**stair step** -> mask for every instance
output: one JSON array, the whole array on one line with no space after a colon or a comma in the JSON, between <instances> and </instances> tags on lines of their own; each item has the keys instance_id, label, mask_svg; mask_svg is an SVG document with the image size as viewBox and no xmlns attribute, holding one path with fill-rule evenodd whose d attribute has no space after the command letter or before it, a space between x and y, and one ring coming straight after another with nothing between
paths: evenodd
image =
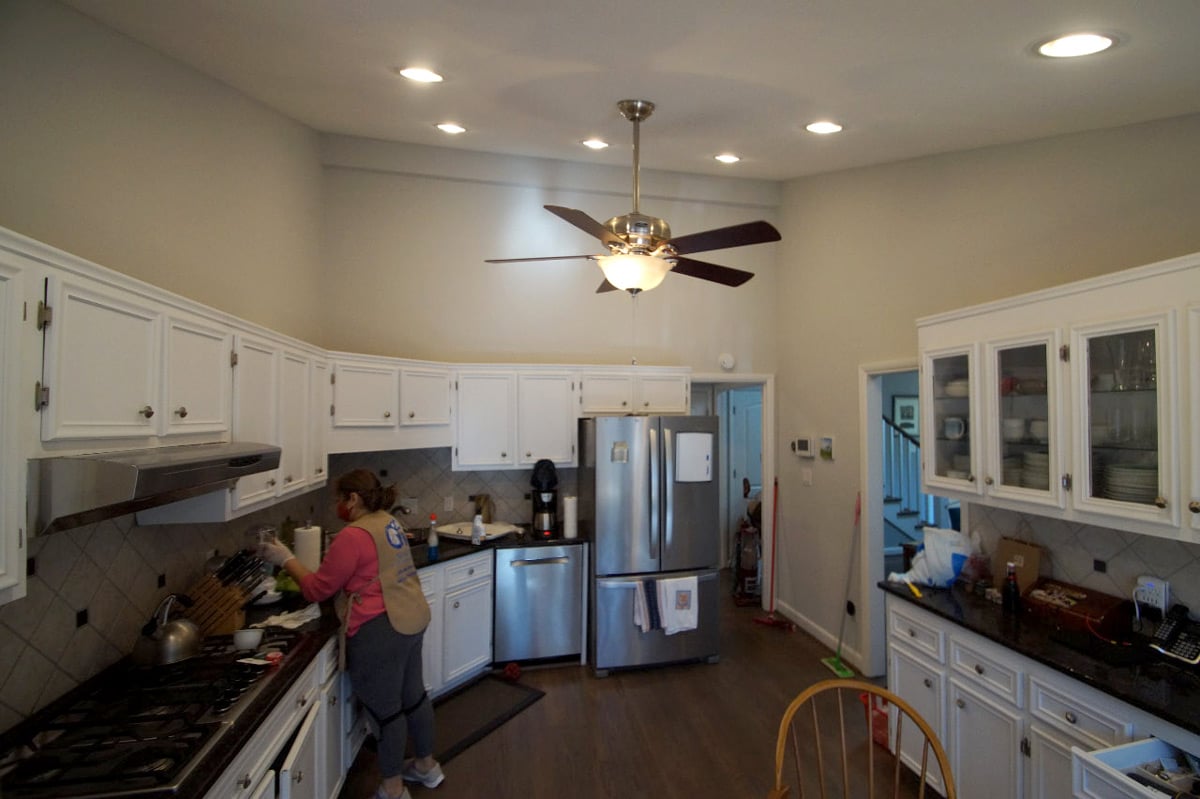
<instances>
[{"instance_id":1,"label":"stair step","mask_svg":"<svg viewBox=\"0 0 1200 799\"><path fill-rule=\"evenodd\" d=\"M897 514L898 517L906 517L919 516L921 511L910 509L901 509Z\"/></svg>"},{"instance_id":2,"label":"stair step","mask_svg":"<svg viewBox=\"0 0 1200 799\"><path fill-rule=\"evenodd\" d=\"M893 496L885 496L883 500L884 504L895 504L902 502L901 497Z\"/></svg>"}]
</instances>

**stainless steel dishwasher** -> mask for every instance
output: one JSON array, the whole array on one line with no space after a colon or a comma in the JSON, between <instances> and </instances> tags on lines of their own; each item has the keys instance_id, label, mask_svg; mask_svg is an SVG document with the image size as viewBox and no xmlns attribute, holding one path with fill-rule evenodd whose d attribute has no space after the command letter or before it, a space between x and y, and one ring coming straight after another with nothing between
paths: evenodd
<instances>
[{"instance_id":1,"label":"stainless steel dishwasher","mask_svg":"<svg viewBox=\"0 0 1200 799\"><path fill-rule=\"evenodd\" d=\"M494 657L496 663L559 657L581 653L583 644L584 559L586 544L569 544L497 549L495 572Z\"/></svg>"}]
</instances>

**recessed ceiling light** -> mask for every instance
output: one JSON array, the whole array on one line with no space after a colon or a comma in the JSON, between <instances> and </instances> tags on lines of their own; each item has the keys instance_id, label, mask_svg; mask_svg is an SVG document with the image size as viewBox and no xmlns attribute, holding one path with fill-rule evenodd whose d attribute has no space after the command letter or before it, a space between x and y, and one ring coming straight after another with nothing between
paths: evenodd
<instances>
[{"instance_id":1,"label":"recessed ceiling light","mask_svg":"<svg viewBox=\"0 0 1200 799\"><path fill-rule=\"evenodd\" d=\"M739 162L741 159L736 155L729 153L724 153L715 156L715 160L727 164L731 164Z\"/></svg>"},{"instance_id":2,"label":"recessed ceiling light","mask_svg":"<svg viewBox=\"0 0 1200 799\"><path fill-rule=\"evenodd\" d=\"M1037 47L1037 51L1044 56L1055 58L1070 58L1094 54L1110 48L1114 43L1113 37L1091 33L1080 33L1059 37L1043 43Z\"/></svg>"},{"instance_id":3,"label":"recessed ceiling light","mask_svg":"<svg viewBox=\"0 0 1200 799\"><path fill-rule=\"evenodd\" d=\"M442 76L428 69L417 67L407 67L399 70L399 74L407 79L417 82L424 83L435 83L442 82L443 78Z\"/></svg>"},{"instance_id":4,"label":"recessed ceiling light","mask_svg":"<svg viewBox=\"0 0 1200 799\"><path fill-rule=\"evenodd\" d=\"M814 134L825 135L836 133L843 130L842 126L834 122L826 120L822 120L810 124L806 126L806 130Z\"/></svg>"},{"instance_id":5,"label":"recessed ceiling light","mask_svg":"<svg viewBox=\"0 0 1200 799\"><path fill-rule=\"evenodd\" d=\"M445 133L455 135L466 132L466 128L456 123L450 122L445 122L437 125L436 127Z\"/></svg>"},{"instance_id":6,"label":"recessed ceiling light","mask_svg":"<svg viewBox=\"0 0 1200 799\"><path fill-rule=\"evenodd\" d=\"M602 140L593 138L582 141L584 146L594 150L601 150L606 148L610 145Z\"/></svg>"}]
</instances>

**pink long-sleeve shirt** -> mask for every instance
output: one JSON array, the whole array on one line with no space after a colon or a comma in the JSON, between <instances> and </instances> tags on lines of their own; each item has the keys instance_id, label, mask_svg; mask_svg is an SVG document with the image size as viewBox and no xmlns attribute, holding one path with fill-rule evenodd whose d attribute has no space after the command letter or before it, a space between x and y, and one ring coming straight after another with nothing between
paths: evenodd
<instances>
[{"instance_id":1,"label":"pink long-sleeve shirt","mask_svg":"<svg viewBox=\"0 0 1200 799\"><path fill-rule=\"evenodd\" d=\"M378 558L375 544L370 534L362 528L348 525L334 537L317 571L309 574L298 581L303 595L309 602L320 602L333 596L341 589L349 595L360 593L360 603L352 601L346 635L353 636L364 623L386 611L378 577Z\"/></svg>"}]
</instances>

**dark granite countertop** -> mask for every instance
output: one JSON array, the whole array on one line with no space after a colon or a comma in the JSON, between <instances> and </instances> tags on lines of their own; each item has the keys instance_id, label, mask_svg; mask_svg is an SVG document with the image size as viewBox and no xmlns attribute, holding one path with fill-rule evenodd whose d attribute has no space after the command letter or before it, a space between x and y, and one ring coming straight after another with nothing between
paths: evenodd
<instances>
[{"instance_id":1,"label":"dark granite countertop","mask_svg":"<svg viewBox=\"0 0 1200 799\"><path fill-rule=\"evenodd\" d=\"M533 547L584 544L589 543L583 538L568 539L560 538L543 539L531 537L523 528L521 532L497 538L477 546L461 540L439 539L439 556L436 563L442 563L483 551L519 547ZM428 558L428 548L422 539L412 543L412 553L415 565L420 569L433 564Z\"/></svg>"},{"instance_id":2,"label":"dark granite countertop","mask_svg":"<svg viewBox=\"0 0 1200 799\"><path fill-rule=\"evenodd\" d=\"M1008 616L995 604L958 586L948 589L921 588L922 597L917 599L904 584L882 582L877 585L886 592L945 619L1194 734L1200 734L1200 668L1172 661L1148 648L1143 640L1131 636L1129 646L1109 643L1091 634L1058 630L1026 615Z\"/></svg>"}]
</instances>

